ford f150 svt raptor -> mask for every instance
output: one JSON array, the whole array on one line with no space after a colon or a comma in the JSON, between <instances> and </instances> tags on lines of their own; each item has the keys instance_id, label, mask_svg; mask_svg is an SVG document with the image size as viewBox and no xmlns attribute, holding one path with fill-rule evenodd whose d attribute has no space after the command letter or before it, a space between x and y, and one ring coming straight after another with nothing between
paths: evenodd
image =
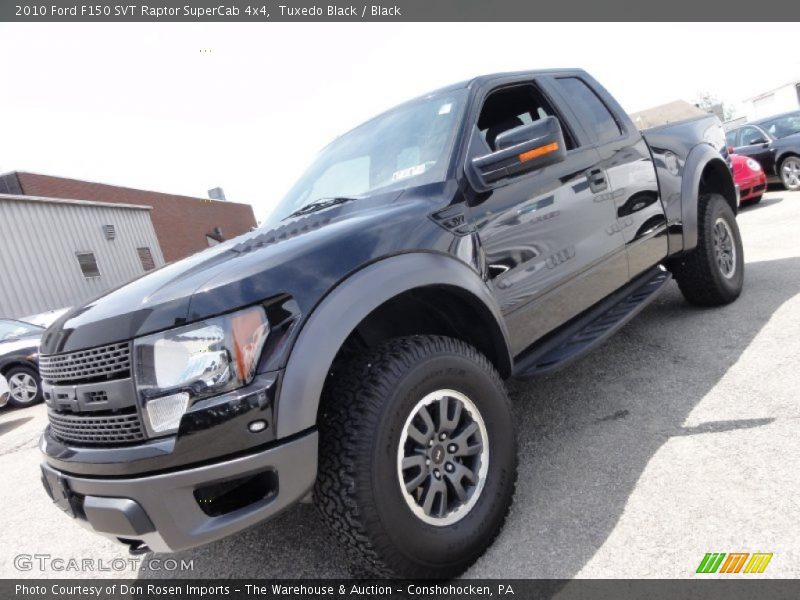
<instances>
[{"instance_id":1,"label":"ford f150 svt raptor","mask_svg":"<svg viewBox=\"0 0 800 600\"><path fill-rule=\"evenodd\" d=\"M743 285L743 252L736 220L737 192L724 156L724 136L716 117L704 117L640 133L608 92L583 70L552 70L482 76L408 102L362 124L325 148L260 229L158 270L66 314L44 334L39 364L50 422L41 439L43 483L59 507L88 526L129 545L132 551L176 551L212 541L267 519L310 493L332 532L376 573L408 577L450 577L468 567L496 537L509 509L516 481L516 438L503 378L528 378L560 368L599 344L636 314L674 277L688 302L705 306L730 303Z\"/></svg>"}]
</instances>

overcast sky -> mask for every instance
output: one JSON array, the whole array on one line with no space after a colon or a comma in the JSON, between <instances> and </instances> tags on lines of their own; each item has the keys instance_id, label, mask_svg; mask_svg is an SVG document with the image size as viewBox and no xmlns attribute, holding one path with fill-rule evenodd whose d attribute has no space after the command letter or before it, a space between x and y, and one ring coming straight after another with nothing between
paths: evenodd
<instances>
[{"instance_id":1,"label":"overcast sky","mask_svg":"<svg viewBox=\"0 0 800 600\"><path fill-rule=\"evenodd\" d=\"M694 100L704 90L735 106L748 96L800 78L797 24L382 24L159 24L0 24L0 172L23 170L203 197L209 188L223 186L228 199L252 204L260 221L317 153L331 139L387 107L440 86L489 72L554 67L583 67L601 81L629 112L677 99Z\"/></svg>"}]
</instances>

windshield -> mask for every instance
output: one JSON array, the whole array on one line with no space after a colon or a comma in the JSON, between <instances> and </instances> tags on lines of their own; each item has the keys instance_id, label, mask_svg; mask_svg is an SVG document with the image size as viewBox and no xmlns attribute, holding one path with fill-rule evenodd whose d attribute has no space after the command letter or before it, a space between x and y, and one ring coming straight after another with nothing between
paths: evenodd
<instances>
[{"instance_id":1,"label":"windshield","mask_svg":"<svg viewBox=\"0 0 800 600\"><path fill-rule=\"evenodd\" d=\"M440 93L400 106L371 120L337 139L325 148L277 206L264 225L271 225L292 215L327 206L350 199L355 199L383 191L397 190L444 180L455 136L467 96L465 88Z\"/></svg>"},{"instance_id":2,"label":"windshield","mask_svg":"<svg viewBox=\"0 0 800 600\"><path fill-rule=\"evenodd\" d=\"M796 112L788 115L760 122L760 125L771 137L779 139L793 134L800 133L800 112Z\"/></svg>"},{"instance_id":3,"label":"windshield","mask_svg":"<svg viewBox=\"0 0 800 600\"><path fill-rule=\"evenodd\" d=\"M32 333L42 331L43 329L37 326L19 321L4 319L0 319L0 341L8 340Z\"/></svg>"}]
</instances>

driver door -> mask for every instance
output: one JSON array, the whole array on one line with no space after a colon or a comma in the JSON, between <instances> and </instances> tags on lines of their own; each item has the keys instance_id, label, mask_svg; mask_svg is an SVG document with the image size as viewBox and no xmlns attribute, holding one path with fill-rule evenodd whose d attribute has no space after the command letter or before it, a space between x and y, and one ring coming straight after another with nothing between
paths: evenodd
<instances>
[{"instance_id":1,"label":"driver door","mask_svg":"<svg viewBox=\"0 0 800 600\"><path fill-rule=\"evenodd\" d=\"M506 320L514 355L518 354L542 336L585 310L627 282L628 272L623 237L619 229L610 187L598 153L578 124L566 120L556 112L540 86L533 81L494 88L486 95L473 129L470 156L490 153L495 137L509 129L548 116L558 117L567 147L567 160L509 179L472 204L470 211L480 237L488 277Z\"/></svg>"}]
</instances>

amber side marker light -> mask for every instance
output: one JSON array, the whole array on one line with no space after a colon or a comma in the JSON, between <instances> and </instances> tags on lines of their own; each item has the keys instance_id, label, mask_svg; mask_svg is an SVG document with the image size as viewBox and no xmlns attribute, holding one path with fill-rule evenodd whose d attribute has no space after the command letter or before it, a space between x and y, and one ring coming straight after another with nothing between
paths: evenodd
<instances>
[{"instance_id":1,"label":"amber side marker light","mask_svg":"<svg viewBox=\"0 0 800 600\"><path fill-rule=\"evenodd\" d=\"M533 149L529 151L519 154L518 157L520 162L525 162L536 158L548 153L550 153L558 150L558 143L554 142L549 144L539 147Z\"/></svg>"}]
</instances>

